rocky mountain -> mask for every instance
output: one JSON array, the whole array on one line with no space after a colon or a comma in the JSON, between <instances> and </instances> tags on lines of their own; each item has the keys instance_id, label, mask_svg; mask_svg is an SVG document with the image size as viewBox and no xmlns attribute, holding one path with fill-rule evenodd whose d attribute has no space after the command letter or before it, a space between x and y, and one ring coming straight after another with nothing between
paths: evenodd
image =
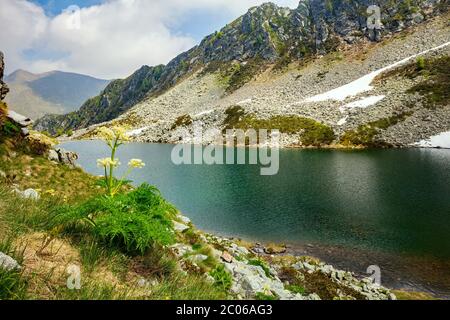
<instances>
[{"instance_id":1,"label":"rocky mountain","mask_svg":"<svg viewBox=\"0 0 450 320\"><path fill-rule=\"evenodd\" d=\"M4 64L4 56L2 52L0 52L0 100L3 100L6 96L6 95L9 91L9 89L5 83L3 81L5 65Z\"/></svg>"},{"instance_id":2,"label":"rocky mountain","mask_svg":"<svg viewBox=\"0 0 450 320\"><path fill-rule=\"evenodd\" d=\"M63 114L77 110L83 102L89 98L98 95L105 88L109 81L95 78L79 74L56 71L40 74L35 74L22 70L17 70L4 79L10 88L10 92L7 97L6 100L11 109L20 113L26 114L35 119L43 116L46 114Z\"/></svg>"},{"instance_id":3,"label":"rocky mountain","mask_svg":"<svg viewBox=\"0 0 450 320\"><path fill-rule=\"evenodd\" d=\"M136 141L177 142L177 130L181 128L191 130L197 124L216 129L260 127L282 129L284 136L283 145L327 145L342 142L341 138L351 136L350 132L370 131L367 145L372 145L379 132L406 123L415 116L402 109L407 98L410 104L421 105L419 95L405 95L407 84L400 88L398 79L390 83L397 88L384 88L396 93L390 97L381 99L365 108L367 101L356 103L365 98L375 102L373 96L363 97L361 92L335 99L308 99L327 91L337 88L404 59L449 42L448 2L436 0L389 1L303 0L296 9L282 8L270 3L252 8L244 15L205 39L197 46L175 58L167 65L154 68L145 67L126 79L113 83L99 96L87 102L80 110L69 115L44 117L37 122L36 128L53 132L58 128L79 129L95 125L79 132L77 136L85 135L99 123L109 121L124 123L132 127ZM409 139L398 141L389 140L389 145L399 145L434 134L446 127L447 119L445 115L433 129L413 133ZM368 8L371 4L380 6L382 27L378 29L368 28ZM417 73L413 80L419 82L427 75ZM430 52L446 55L445 47ZM358 144L358 139L344 139L353 143ZM415 63L416 56L405 62ZM434 63L434 57L430 57L430 65ZM364 130L366 125L375 130Z\"/></svg>"}]
</instances>

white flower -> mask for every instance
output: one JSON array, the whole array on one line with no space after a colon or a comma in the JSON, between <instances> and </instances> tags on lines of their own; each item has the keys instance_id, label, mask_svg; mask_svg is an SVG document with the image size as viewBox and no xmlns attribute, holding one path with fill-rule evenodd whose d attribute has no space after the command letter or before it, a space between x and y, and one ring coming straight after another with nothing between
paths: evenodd
<instances>
[{"instance_id":1,"label":"white flower","mask_svg":"<svg viewBox=\"0 0 450 320\"><path fill-rule=\"evenodd\" d=\"M116 167L120 166L120 162L119 159L112 160L111 158L106 158L102 159L98 159L97 162L98 167L104 168L111 167Z\"/></svg>"},{"instance_id":2,"label":"white flower","mask_svg":"<svg viewBox=\"0 0 450 320\"><path fill-rule=\"evenodd\" d=\"M110 158L106 158L102 159L98 159L97 162L97 166L101 168L104 168L108 166Z\"/></svg>"},{"instance_id":3,"label":"white flower","mask_svg":"<svg viewBox=\"0 0 450 320\"><path fill-rule=\"evenodd\" d=\"M110 141L114 140L115 136L114 132L110 129L106 127L102 127L97 130L98 135L104 140L109 142Z\"/></svg>"},{"instance_id":4,"label":"white flower","mask_svg":"<svg viewBox=\"0 0 450 320\"><path fill-rule=\"evenodd\" d=\"M134 168L141 168L145 167L145 163L142 160L138 159L131 159L128 164L129 167Z\"/></svg>"}]
</instances>

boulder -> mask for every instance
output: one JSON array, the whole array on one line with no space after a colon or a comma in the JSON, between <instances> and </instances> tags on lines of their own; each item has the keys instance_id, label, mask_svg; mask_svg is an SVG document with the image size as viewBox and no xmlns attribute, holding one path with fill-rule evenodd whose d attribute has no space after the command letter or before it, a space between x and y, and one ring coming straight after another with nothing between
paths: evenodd
<instances>
[{"instance_id":1,"label":"boulder","mask_svg":"<svg viewBox=\"0 0 450 320\"><path fill-rule=\"evenodd\" d=\"M1 252L0 253L0 268L5 270L7 271L20 270L21 268L21 267L16 260L15 260L9 256Z\"/></svg>"},{"instance_id":2,"label":"boulder","mask_svg":"<svg viewBox=\"0 0 450 320\"><path fill-rule=\"evenodd\" d=\"M188 217L181 215L178 216L178 217L181 221L183 223L187 225L191 223L191 221Z\"/></svg>"},{"instance_id":3,"label":"boulder","mask_svg":"<svg viewBox=\"0 0 450 320\"><path fill-rule=\"evenodd\" d=\"M176 221L172 222L174 223L174 230L177 232L182 233L187 230L191 228L190 227L184 224L180 223Z\"/></svg>"},{"instance_id":4,"label":"boulder","mask_svg":"<svg viewBox=\"0 0 450 320\"><path fill-rule=\"evenodd\" d=\"M267 254L273 255L274 254L281 254L286 253L287 249L285 245L277 245L271 244L273 245L269 245L264 248L264 252Z\"/></svg>"},{"instance_id":5,"label":"boulder","mask_svg":"<svg viewBox=\"0 0 450 320\"><path fill-rule=\"evenodd\" d=\"M56 162L59 162L59 156L56 150L52 149L50 149L47 156L48 160Z\"/></svg>"},{"instance_id":6,"label":"boulder","mask_svg":"<svg viewBox=\"0 0 450 320\"><path fill-rule=\"evenodd\" d=\"M224 251L221 256L221 258L224 262L231 263L233 262L233 256L229 253L226 251Z\"/></svg>"},{"instance_id":7,"label":"boulder","mask_svg":"<svg viewBox=\"0 0 450 320\"><path fill-rule=\"evenodd\" d=\"M60 162L74 168L77 167L76 160L78 160L78 154L77 154L73 152L64 150L64 149L61 148L56 150L57 154L58 152L58 156L59 162Z\"/></svg>"},{"instance_id":8,"label":"boulder","mask_svg":"<svg viewBox=\"0 0 450 320\"><path fill-rule=\"evenodd\" d=\"M24 116L18 113L11 110L8 110L7 117L9 120L15 123L21 127L22 128L26 128L32 125L33 123L33 121L31 119Z\"/></svg>"}]
</instances>

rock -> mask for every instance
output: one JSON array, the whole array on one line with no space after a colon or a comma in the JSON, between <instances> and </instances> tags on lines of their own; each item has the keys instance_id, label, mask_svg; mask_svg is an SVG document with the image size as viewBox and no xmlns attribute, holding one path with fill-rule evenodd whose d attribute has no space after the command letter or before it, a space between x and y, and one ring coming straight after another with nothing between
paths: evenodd
<instances>
[{"instance_id":1,"label":"rock","mask_svg":"<svg viewBox=\"0 0 450 320\"><path fill-rule=\"evenodd\" d=\"M192 252L192 247L184 244L179 243L169 247L171 248L173 253L179 258L180 258L191 252Z\"/></svg>"},{"instance_id":2,"label":"rock","mask_svg":"<svg viewBox=\"0 0 450 320\"><path fill-rule=\"evenodd\" d=\"M221 259L226 262L228 263L232 263L233 261L233 257L226 251L224 251L221 256Z\"/></svg>"},{"instance_id":3,"label":"rock","mask_svg":"<svg viewBox=\"0 0 450 320\"><path fill-rule=\"evenodd\" d=\"M397 296L396 298L395 294L391 293L389 295L389 300L397 300Z\"/></svg>"},{"instance_id":4,"label":"rock","mask_svg":"<svg viewBox=\"0 0 450 320\"><path fill-rule=\"evenodd\" d=\"M11 110L8 110L7 117L10 121L12 121L18 125L23 128L25 128L32 125L33 123L33 121L31 119L24 116L18 113Z\"/></svg>"},{"instance_id":5,"label":"rock","mask_svg":"<svg viewBox=\"0 0 450 320\"><path fill-rule=\"evenodd\" d=\"M207 282L211 284L214 284L215 282L215 280L211 275L207 274L205 276Z\"/></svg>"},{"instance_id":6,"label":"rock","mask_svg":"<svg viewBox=\"0 0 450 320\"><path fill-rule=\"evenodd\" d=\"M252 250L254 253L259 254L263 254L265 253L263 248L258 247L254 247Z\"/></svg>"},{"instance_id":7,"label":"rock","mask_svg":"<svg viewBox=\"0 0 450 320\"><path fill-rule=\"evenodd\" d=\"M40 197L39 193L35 190L30 188L24 191L21 191L17 189L14 189L14 192L19 196L25 199L28 199L37 201L41 198Z\"/></svg>"},{"instance_id":8,"label":"rock","mask_svg":"<svg viewBox=\"0 0 450 320\"><path fill-rule=\"evenodd\" d=\"M314 293L315 294L309 294L311 295L307 296L307 300L317 301L321 300L320 296Z\"/></svg>"},{"instance_id":9,"label":"rock","mask_svg":"<svg viewBox=\"0 0 450 320\"><path fill-rule=\"evenodd\" d=\"M9 256L1 252L0 253L0 268L1 268L8 271L19 270L21 269L21 266L17 263L18 262Z\"/></svg>"},{"instance_id":10,"label":"rock","mask_svg":"<svg viewBox=\"0 0 450 320\"><path fill-rule=\"evenodd\" d=\"M178 217L183 223L187 225L191 223L191 221L188 217L181 215L178 216Z\"/></svg>"},{"instance_id":11,"label":"rock","mask_svg":"<svg viewBox=\"0 0 450 320\"><path fill-rule=\"evenodd\" d=\"M275 245L270 245L266 247L265 246L264 251L267 254L273 255L271 254L281 254L286 253L287 249L286 246L282 245L283 246Z\"/></svg>"},{"instance_id":12,"label":"rock","mask_svg":"<svg viewBox=\"0 0 450 320\"><path fill-rule=\"evenodd\" d=\"M184 224L180 223L176 221L172 222L174 223L174 230L177 232L182 233L187 230L191 228L190 227Z\"/></svg>"},{"instance_id":13,"label":"rock","mask_svg":"<svg viewBox=\"0 0 450 320\"><path fill-rule=\"evenodd\" d=\"M50 149L47 156L48 160L56 162L59 162L59 156L57 151L53 149Z\"/></svg>"},{"instance_id":14,"label":"rock","mask_svg":"<svg viewBox=\"0 0 450 320\"><path fill-rule=\"evenodd\" d=\"M77 166L76 161L78 158L78 154L77 154L73 152L64 150L65 149L60 148L55 151L58 153L58 157L59 161L60 162L74 168L78 167Z\"/></svg>"}]
</instances>

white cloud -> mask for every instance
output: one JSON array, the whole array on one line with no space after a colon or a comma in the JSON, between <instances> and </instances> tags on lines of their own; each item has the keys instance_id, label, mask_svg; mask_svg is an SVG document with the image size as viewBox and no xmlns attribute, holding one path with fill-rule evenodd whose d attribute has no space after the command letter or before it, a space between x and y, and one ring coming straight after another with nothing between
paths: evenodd
<instances>
[{"instance_id":1,"label":"white cloud","mask_svg":"<svg viewBox=\"0 0 450 320\"><path fill-rule=\"evenodd\" d=\"M166 63L178 54L192 47L197 42L192 38L183 34L181 30L174 33L173 26L197 10L218 12L233 19L243 13L250 7L265 2L260 0L111 0L99 5L80 9L80 29L68 27L75 15L66 12L54 17L47 17L42 8L25 0L0 0L0 50L5 52L8 72L20 68L35 72L43 72L55 69L83 73L105 78L125 77L144 64L151 65ZM279 0L278 4L293 7L297 6L298 0ZM36 54L30 57L30 51Z\"/></svg>"}]
</instances>

